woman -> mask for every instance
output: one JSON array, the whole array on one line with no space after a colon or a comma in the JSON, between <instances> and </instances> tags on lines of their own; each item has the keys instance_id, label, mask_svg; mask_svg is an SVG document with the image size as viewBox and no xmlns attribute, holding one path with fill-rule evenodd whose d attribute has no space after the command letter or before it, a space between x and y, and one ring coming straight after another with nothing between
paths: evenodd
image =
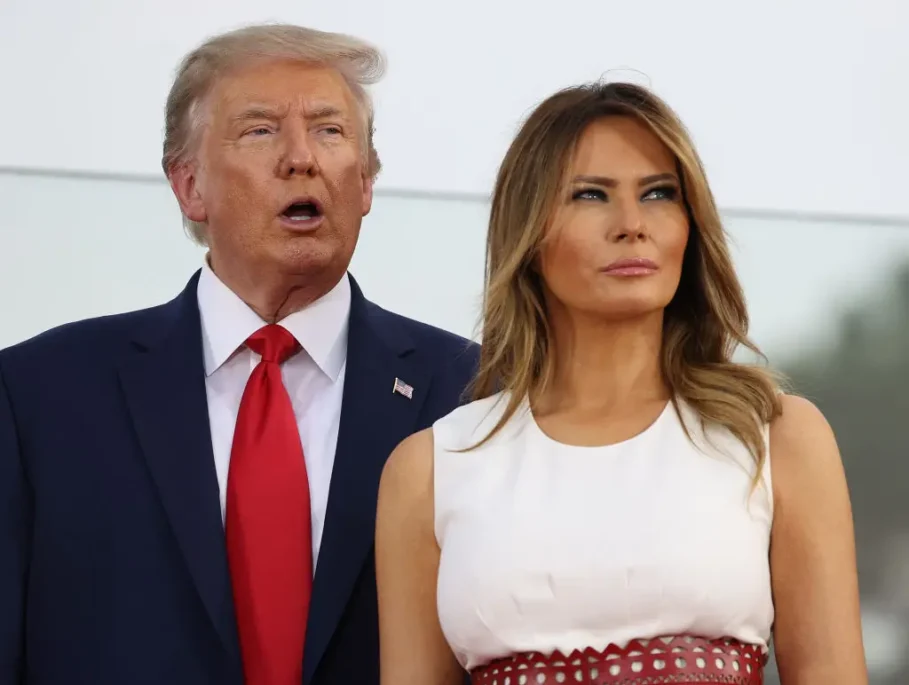
<instances>
[{"instance_id":1,"label":"woman","mask_svg":"<svg viewBox=\"0 0 909 685\"><path fill-rule=\"evenodd\" d=\"M759 352L747 339L747 312L716 207L693 145L674 113L658 97L635 85L613 83L570 88L549 98L532 113L506 155L497 180L490 219L482 355L475 400L402 443L390 458L380 488L376 547L383 685L455 685L467 670L476 685L702 683L760 684L772 633L783 685L862 685L867 682L862 643L851 510L841 461L832 431L819 411L805 399L781 394L770 372L732 360L737 346Z\"/></svg>"}]
</instances>

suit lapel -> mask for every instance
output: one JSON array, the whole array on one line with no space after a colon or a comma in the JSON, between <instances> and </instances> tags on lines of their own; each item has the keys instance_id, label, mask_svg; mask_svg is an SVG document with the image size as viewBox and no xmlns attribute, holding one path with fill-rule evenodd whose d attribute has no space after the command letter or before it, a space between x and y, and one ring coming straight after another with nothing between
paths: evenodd
<instances>
[{"instance_id":1,"label":"suit lapel","mask_svg":"<svg viewBox=\"0 0 909 685\"><path fill-rule=\"evenodd\" d=\"M414 431L421 407L431 382L431 374L406 357L413 348L412 341L392 318L366 301L351 277L352 295L346 375L337 449L332 473L325 527L315 577L304 661L304 682L309 684L335 630L373 544L378 485L385 461L397 444ZM393 390L396 378L413 387L412 400Z\"/></svg>"},{"instance_id":2,"label":"suit lapel","mask_svg":"<svg viewBox=\"0 0 909 685\"><path fill-rule=\"evenodd\" d=\"M136 352L121 366L120 376L126 399L151 477L156 485L170 524L204 605L216 629L230 652L238 655L238 648L211 438L203 368L201 326L196 297L197 274L178 298L158 311L162 314L136 340Z\"/></svg>"}]
</instances>

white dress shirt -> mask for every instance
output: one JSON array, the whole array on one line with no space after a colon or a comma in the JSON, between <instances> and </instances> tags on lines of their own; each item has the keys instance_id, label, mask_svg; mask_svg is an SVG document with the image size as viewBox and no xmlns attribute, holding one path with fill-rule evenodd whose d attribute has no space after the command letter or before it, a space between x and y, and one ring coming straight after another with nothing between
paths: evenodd
<instances>
[{"instance_id":1,"label":"white dress shirt","mask_svg":"<svg viewBox=\"0 0 909 685\"><path fill-rule=\"evenodd\" d=\"M278 323L295 337L303 349L282 365L282 376L292 403L300 434L309 481L311 499L313 559L317 560L323 531L331 477L337 442L346 365L348 324L351 296L349 280L345 275L334 289L304 309L288 316ZM198 301L201 320L207 398L213 449L220 494L222 523L225 517L227 488L232 441L240 403L248 379L261 358L244 345L246 339L266 323L215 275L205 260L198 285Z\"/></svg>"}]
</instances>

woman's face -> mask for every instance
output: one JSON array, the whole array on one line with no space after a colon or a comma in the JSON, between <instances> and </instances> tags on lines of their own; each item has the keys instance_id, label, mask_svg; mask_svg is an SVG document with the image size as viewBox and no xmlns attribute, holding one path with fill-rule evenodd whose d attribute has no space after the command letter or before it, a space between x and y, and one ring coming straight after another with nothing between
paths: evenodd
<instances>
[{"instance_id":1,"label":"woman's face","mask_svg":"<svg viewBox=\"0 0 909 685\"><path fill-rule=\"evenodd\" d=\"M539 260L548 305L572 314L618 321L646 316L665 309L678 287L690 229L674 155L646 125L629 116L609 116L592 123L581 136L567 179L567 183L548 229Z\"/></svg>"}]
</instances>

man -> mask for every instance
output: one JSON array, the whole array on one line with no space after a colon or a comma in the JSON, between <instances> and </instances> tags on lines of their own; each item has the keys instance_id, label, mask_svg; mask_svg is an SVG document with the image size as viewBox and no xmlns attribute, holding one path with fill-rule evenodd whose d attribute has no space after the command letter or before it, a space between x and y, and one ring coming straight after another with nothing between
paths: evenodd
<instances>
[{"instance_id":1,"label":"man","mask_svg":"<svg viewBox=\"0 0 909 685\"><path fill-rule=\"evenodd\" d=\"M192 235L209 247L206 262L179 297L157 308L66 325L0 353L0 682L36 685L163 685L350 685L378 683L377 609L372 545L378 481L385 459L399 441L457 407L477 361L477 348L461 338L385 311L367 301L347 271L379 166L372 142L372 108L364 86L381 77L381 56L357 39L290 26L259 26L215 37L190 54L180 68L168 100L163 165Z\"/></svg>"}]
</instances>

